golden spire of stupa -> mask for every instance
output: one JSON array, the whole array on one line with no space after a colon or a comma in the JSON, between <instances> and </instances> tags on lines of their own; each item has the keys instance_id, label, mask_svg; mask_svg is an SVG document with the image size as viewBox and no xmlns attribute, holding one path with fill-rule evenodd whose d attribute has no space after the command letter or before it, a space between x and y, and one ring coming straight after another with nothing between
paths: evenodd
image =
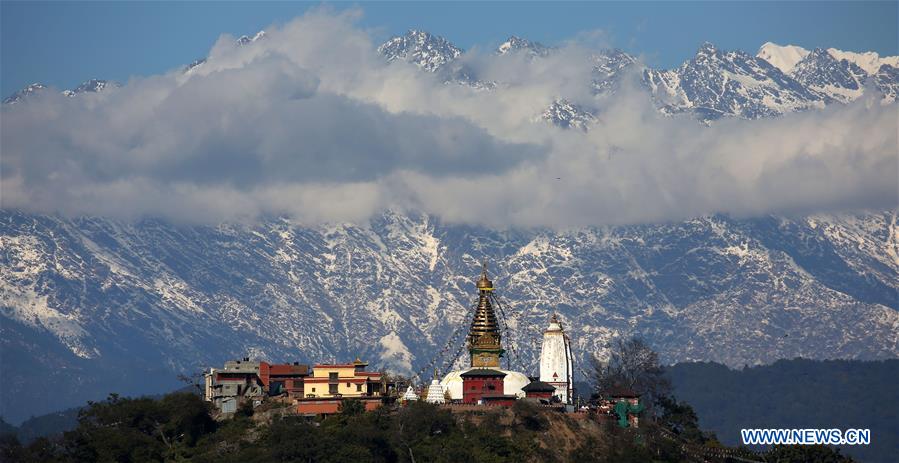
<instances>
[{"instance_id":1,"label":"golden spire of stupa","mask_svg":"<svg viewBox=\"0 0 899 463\"><path fill-rule=\"evenodd\" d=\"M487 273L487 265L485 261L482 270L482 274L476 285L479 292L479 302L472 321L468 339L469 351L471 355L471 367L499 368L500 364L499 359L503 353L501 345L501 335L498 328L497 319L489 297L490 292L494 290L493 284L489 279Z\"/></svg>"}]
</instances>

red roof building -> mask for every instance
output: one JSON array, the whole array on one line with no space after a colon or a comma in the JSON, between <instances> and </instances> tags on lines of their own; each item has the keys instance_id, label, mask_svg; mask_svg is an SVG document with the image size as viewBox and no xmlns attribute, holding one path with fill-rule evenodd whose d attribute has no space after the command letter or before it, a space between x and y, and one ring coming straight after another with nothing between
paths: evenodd
<instances>
[{"instance_id":1,"label":"red roof building","mask_svg":"<svg viewBox=\"0 0 899 463\"><path fill-rule=\"evenodd\" d=\"M503 380L506 374L497 370L487 369L473 369L461 374L463 381L463 403L470 404L483 404L485 396L503 396L504 387Z\"/></svg>"}]
</instances>

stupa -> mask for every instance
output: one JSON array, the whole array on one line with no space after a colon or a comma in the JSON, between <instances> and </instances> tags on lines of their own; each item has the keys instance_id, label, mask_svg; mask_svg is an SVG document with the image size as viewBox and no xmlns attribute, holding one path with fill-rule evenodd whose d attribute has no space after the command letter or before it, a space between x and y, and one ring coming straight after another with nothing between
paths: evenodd
<instances>
[{"instance_id":1,"label":"stupa","mask_svg":"<svg viewBox=\"0 0 899 463\"><path fill-rule=\"evenodd\" d=\"M490 294L494 289L492 281L488 277L486 264L484 264L481 276L476 285L479 295L479 302L471 323L467 343L470 356L470 368L450 372L440 381L440 385L449 395L452 400L463 400L463 381L462 374L475 369L481 370L488 369L504 373L503 382L503 394L522 398L526 395L521 389L531 381L525 374L500 368L500 361L505 352L502 347L501 336L495 312L490 299Z\"/></svg>"},{"instance_id":2,"label":"stupa","mask_svg":"<svg viewBox=\"0 0 899 463\"><path fill-rule=\"evenodd\" d=\"M402 397L403 402L404 401L418 401L419 397L416 393L411 385L409 385L406 391Z\"/></svg>"},{"instance_id":3,"label":"stupa","mask_svg":"<svg viewBox=\"0 0 899 463\"><path fill-rule=\"evenodd\" d=\"M441 404L445 403L445 399L443 387L440 385L440 381L438 377L436 369L435 368L435 373L430 385L427 390L425 402L435 404Z\"/></svg>"}]
</instances>

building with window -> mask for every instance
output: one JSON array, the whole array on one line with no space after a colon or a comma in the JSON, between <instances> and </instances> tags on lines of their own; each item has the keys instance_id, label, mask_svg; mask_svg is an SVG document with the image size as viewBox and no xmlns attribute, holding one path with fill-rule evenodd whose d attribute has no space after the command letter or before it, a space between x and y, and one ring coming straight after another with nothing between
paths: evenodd
<instances>
[{"instance_id":1,"label":"building with window","mask_svg":"<svg viewBox=\"0 0 899 463\"><path fill-rule=\"evenodd\" d=\"M556 387L543 381L535 380L523 388L527 398L532 399L541 399L546 401L550 401L557 391Z\"/></svg>"},{"instance_id":2,"label":"building with window","mask_svg":"<svg viewBox=\"0 0 899 463\"><path fill-rule=\"evenodd\" d=\"M265 362L251 361L247 357L242 360L226 362L223 369L211 369L205 375L205 399L213 403L215 407L224 413L232 413L236 411L239 404L246 400L259 400L266 395L269 365Z\"/></svg>"},{"instance_id":3,"label":"building with window","mask_svg":"<svg viewBox=\"0 0 899 463\"><path fill-rule=\"evenodd\" d=\"M318 364L313 367L312 376L304 379L304 398L342 398L365 397L375 397L383 395L382 373L364 371L368 364L358 359L354 362L346 364Z\"/></svg>"},{"instance_id":4,"label":"building with window","mask_svg":"<svg viewBox=\"0 0 899 463\"><path fill-rule=\"evenodd\" d=\"M468 404L484 404L484 397L503 396L504 384L503 378L507 375L500 371L482 368L474 368L468 370L460 375L463 380L463 397L462 402ZM513 400L516 396L511 396Z\"/></svg>"},{"instance_id":5,"label":"building with window","mask_svg":"<svg viewBox=\"0 0 899 463\"><path fill-rule=\"evenodd\" d=\"M268 392L270 396L286 394L288 397L297 399L305 397L304 386L305 379L310 376L310 369L308 365L301 364L295 362L292 364L274 364L269 366L268 373Z\"/></svg>"}]
</instances>

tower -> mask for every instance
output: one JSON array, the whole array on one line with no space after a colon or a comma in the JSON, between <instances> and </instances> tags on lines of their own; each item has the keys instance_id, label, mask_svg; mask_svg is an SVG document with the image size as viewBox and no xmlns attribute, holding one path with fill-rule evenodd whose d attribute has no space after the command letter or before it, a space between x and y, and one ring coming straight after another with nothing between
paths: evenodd
<instances>
[{"instance_id":1,"label":"tower","mask_svg":"<svg viewBox=\"0 0 899 463\"><path fill-rule=\"evenodd\" d=\"M494 288L487 275L487 266L484 262L481 277L476 283L479 294L479 302L473 318L467 340L471 361L471 368L500 368L500 359L503 355L504 351L501 346L501 335L498 328L497 319L489 297Z\"/></svg>"},{"instance_id":2,"label":"tower","mask_svg":"<svg viewBox=\"0 0 899 463\"><path fill-rule=\"evenodd\" d=\"M521 389L530 382L529 378L521 372L501 369L501 359L504 355L498 321L492 302L494 287L487 274L486 264L484 264L481 275L476 284L479 297L477 306L472 319L466 342L470 357L470 367L463 370L450 371L438 384L451 401L466 401L466 394L472 401L472 386L481 391L478 395L482 397L510 396L525 397L525 392ZM469 381L469 388L465 388L465 381Z\"/></svg>"},{"instance_id":3,"label":"tower","mask_svg":"<svg viewBox=\"0 0 899 463\"><path fill-rule=\"evenodd\" d=\"M572 384L573 366L569 340L562 327L561 323L554 313L548 327L544 332L540 360L540 380L554 386L556 390L555 396L559 397L563 403L569 403L572 397Z\"/></svg>"}]
</instances>

